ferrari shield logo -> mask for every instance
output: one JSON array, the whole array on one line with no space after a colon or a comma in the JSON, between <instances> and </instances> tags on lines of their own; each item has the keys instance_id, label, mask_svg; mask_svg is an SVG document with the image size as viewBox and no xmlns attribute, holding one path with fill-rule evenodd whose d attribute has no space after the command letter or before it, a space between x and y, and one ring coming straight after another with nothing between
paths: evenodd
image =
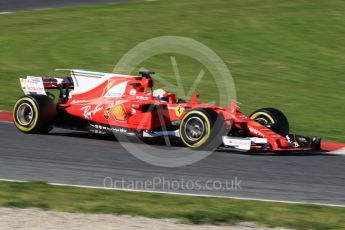
<instances>
[{"instance_id":1,"label":"ferrari shield logo","mask_svg":"<svg viewBox=\"0 0 345 230\"><path fill-rule=\"evenodd\" d=\"M112 87L113 83L112 81L108 81L107 87L107 91L108 90Z\"/></svg>"},{"instance_id":2,"label":"ferrari shield logo","mask_svg":"<svg viewBox=\"0 0 345 230\"><path fill-rule=\"evenodd\" d=\"M181 106L177 106L175 109L175 113L177 117L181 117L181 116L183 113L185 109L185 108Z\"/></svg>"}]
</instances>

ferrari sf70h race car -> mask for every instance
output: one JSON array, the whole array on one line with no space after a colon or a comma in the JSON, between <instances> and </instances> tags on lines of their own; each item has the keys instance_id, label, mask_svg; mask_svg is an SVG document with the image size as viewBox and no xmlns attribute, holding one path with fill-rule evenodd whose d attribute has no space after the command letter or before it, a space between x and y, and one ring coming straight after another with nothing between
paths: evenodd
<instances>
[{"instance_id":1,"label":"ferrari sf70h race car","mask_svg":"<svg viewBox=\"0 0 345 230\"><path fill-rule=\"evenodd\" d=\"M229 106L219 106L206 104L198 102L198 96L195 92L188 101L177 98L175 94L159 89L154 90L153 72L140 72L140 76L134 76L78 70L69 70L71 74L67 77L36 77L30 76L20 80L22 88L25 94L15 103L13 115L16 127L23 133L48 133L54 127L64 128L102 134L113 133L124 135L133 135L142 139L172 136L179 138L182 144L192 149L214 149L221 146L246 151L252 150L259 151L296 151L320 149L321 138L314 137L290 134L288 120L281 111L273 108L266 108L260 109L247 116L240 112L235 100L229 102ZM55 96L48 89L59 89L59 97Z\"/></svg>"}]
</instances>

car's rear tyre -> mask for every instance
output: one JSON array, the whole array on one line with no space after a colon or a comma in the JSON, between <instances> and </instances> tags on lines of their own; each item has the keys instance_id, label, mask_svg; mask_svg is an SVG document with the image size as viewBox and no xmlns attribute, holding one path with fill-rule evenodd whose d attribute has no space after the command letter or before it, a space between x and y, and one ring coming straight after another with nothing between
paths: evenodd
<instances>
[{"instance_id":1,"label":"car's rear tyre","mask_svg":"<svg viewBox=\"0 0 345 230\"><path fill-rule=\"evenodd\" d=\"M280 135L285 136L289 134L289 125L288 120L284 114L280 111L274 108L264 108L254 111L250 116L250 118L265 126Z\"/></svg>"},{"instance_id":2,"label":"car's rear tyre","mask_svg":"<svg viewBox=\"0 0 345 230\"><path fill-rule=\"evenodd\" d=\"M213 150L220 146L222 142L221 138L224 133L224 119L215 112L209 109L194 109L186 113L181 122L179 130L181 139L184 145L192 149L203 150Z\"/></svg>"},{"instance_id":3,"label":"car's rear tyre","mask_svg":"<svg viewBox=\"0 0 345 230\"><path fill-rule=\"evenodd\" d=\"M56 117L56 106L54 102L50 97L42 95L30 95L19 98L14 107L13 114L14 122L16 126L21 132L26 133L31 133L40 134L47 133L52 130L52 125Z\"/></svg>"}]
</instances>

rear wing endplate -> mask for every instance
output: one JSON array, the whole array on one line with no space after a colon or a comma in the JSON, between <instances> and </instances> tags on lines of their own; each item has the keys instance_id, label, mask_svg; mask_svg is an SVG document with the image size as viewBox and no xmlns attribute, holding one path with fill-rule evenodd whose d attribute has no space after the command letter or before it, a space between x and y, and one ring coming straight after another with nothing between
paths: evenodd
<instances>
[{"instance_id":1,"label":"rear wing endplate","mask_svg":"<svg viewBox=\"0 0 345 230\"><path fill-rule=\"evenodd\" d=\"M47 95L45 90L43 82L42 77L27 76L27 77L25 80L24 78L20 78L20 81L21 87L25 95L33 95L31 94L38 95Z\"/></svg>"}]
</instances>

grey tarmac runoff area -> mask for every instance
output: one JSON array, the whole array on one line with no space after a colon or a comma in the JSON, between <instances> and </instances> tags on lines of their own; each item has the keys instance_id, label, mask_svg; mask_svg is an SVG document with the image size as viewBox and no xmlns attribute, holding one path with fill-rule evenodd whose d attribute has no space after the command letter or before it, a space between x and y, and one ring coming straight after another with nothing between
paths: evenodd
<instances>
[{"instance_id":1,"label":"grey tarmac runoff area","mask_svg":"<svg viewBox=\"0 0 345 230\"><path fill-rule=\"evenodd\" d=\"M114 3L125 2L125 0L0 0L0 12L7 12L20 11L27 10L40 9L53 8L69 6L75 6L85 4L107 3Z\"/></svg>"},{"instance_id":2,"label":"grey tarmac runoff area","mask_svg":"<svg viewBox=\"0 0 345 230\"><path fill-rule=\"evenodd\" d=\"M223 181L237 179L241 181L240 185L235 192L233 189L204 189L196 188L192 189L184 188L168 190L162 186L155 186L154 191L173 192L219 196L275 200L299 202L345 205L345 156L322 153L278 155L274 154L253 154L233 152L221 150L192 165L176 168L157 167L144 162L136 158L126 151L114 138L59 129L54 129L49 135L27 135L20 132L10 123L0 123L0 179L35 181L45 181L51 183L69 184L87 186L104 187L104 179L108 177L118 181L152 181L154 177L170 181L198 181L202 186L209 181ZM115 187L122 188L132 188L120 183ZM159 148L169 148L164 145Z\"/></svg>"}]
</instances>

